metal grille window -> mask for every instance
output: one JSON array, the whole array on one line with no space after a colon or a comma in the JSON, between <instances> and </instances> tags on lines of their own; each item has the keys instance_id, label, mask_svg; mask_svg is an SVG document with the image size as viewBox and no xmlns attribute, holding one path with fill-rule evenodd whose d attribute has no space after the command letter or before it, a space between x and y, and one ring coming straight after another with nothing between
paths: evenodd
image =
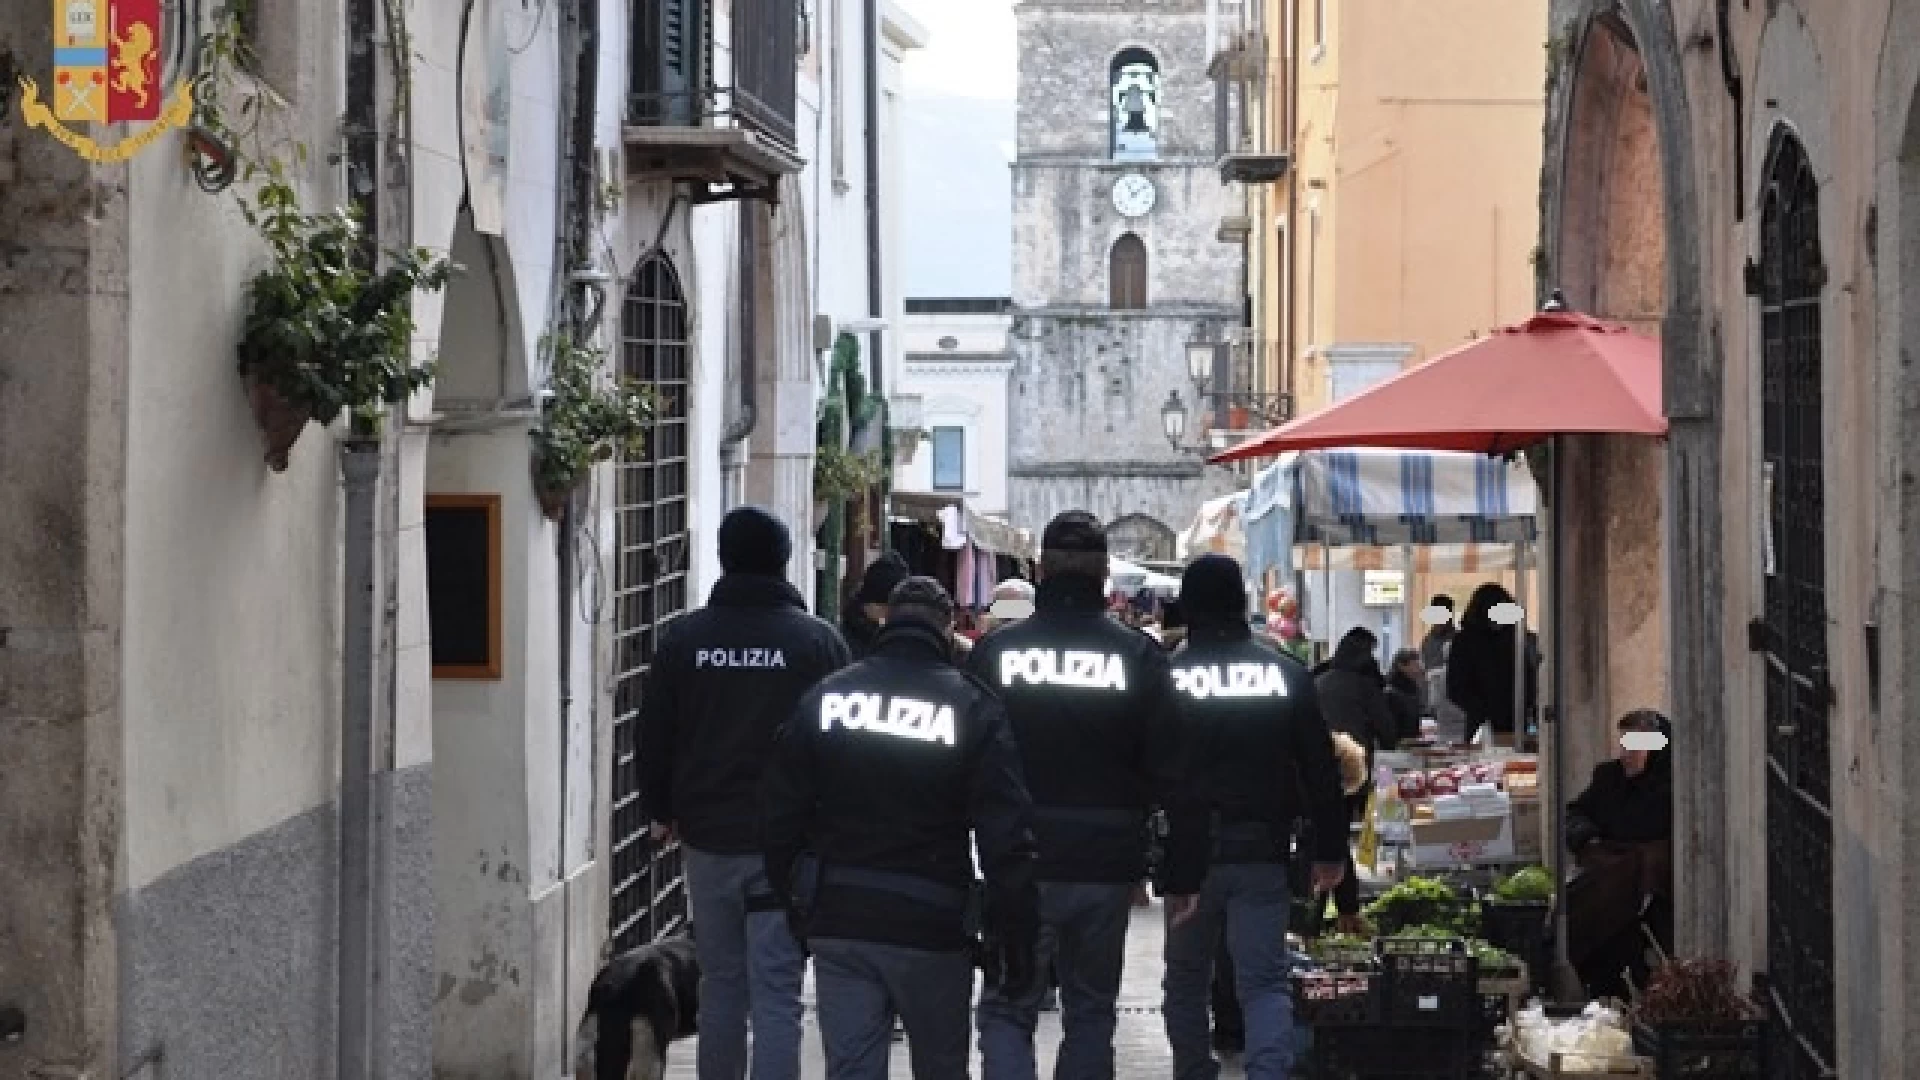
<instances>
[{"instance_id":1,"label":"metal grille window","mask_svg":"<svg viewBox=\"0 0 1920 1080\"><path fill-rule=\"evenodd\" d=\"M1816 182L1802 145L1790 134L1781 135L1773 149L1762 210L1761 269L1763 361L1762 472L1767 521L1764 567L1764 616L1756 638L1766 663L1768 989L1775 1032L1770 1067L1783 1080L1833 1077L1836 1059L1830 739L1831 692L1826 634L1822 405L1821 299L1826 277L1821 256Z\"/></svg>"},{"instance_id":2,"label":"metal grille window","mask_svg":"<svg viewBox=\"0 0 1920 1080\"><path fill-rule=\"evenodd\" d=\"M669 259L657 253L638 267L627 289L622 316L621 376L651 387L656 395L656 423L641 453L619 460L616 487L615 645L616 667L611 845L611 932L616 952L649 942L678 929L686 920L686 898L680 848L653 843L639 804L639 756L650 751L639 743L639 710L643 681L654 658L662 630L688 606L689 505L688 416L689 409L688 312L677 275Z\"/></svg>"}]
</instances>

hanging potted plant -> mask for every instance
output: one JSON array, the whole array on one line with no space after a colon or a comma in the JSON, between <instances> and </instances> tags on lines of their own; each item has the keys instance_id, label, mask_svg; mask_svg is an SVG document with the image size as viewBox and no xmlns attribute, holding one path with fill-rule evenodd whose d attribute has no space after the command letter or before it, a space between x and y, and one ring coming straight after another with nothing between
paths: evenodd
<instances>
[{"instance_id":1,"label":"hanging potted plant","mask_svg":"<svg viewBox=\"0 0 1920 1080\"><path fill-rule=\"evenodd\" d=\"M448 281L453 265L421 248L390 250L384 267L370 271L358 256L363 231L351 212L303 213L292 187L277 179L263 186L253 204L242 202L244 215L268 243L273 262L248 285L246 317L238 346L238 368L267 445L266 460L273 472L286 471L290 450L309 421L328 426L344 411L361 437L377 435L384 412L432 382L433 366L413 362L411 298L416 290L439 291Z\"/></svg>"},{"instance_id":2,"label":"hanging potted plant","mask_svg":"<svg viewBox=\"0 0 1920 1080\"><path fill-rule=\"evenodd\" d=\"M881 463L875 453L860 454L830 443L816 449L813 479L814 485L816 529L836 502L843 502L870 489L881 477Z\"/></svg>"},{"instance_id":3,"label":"hanging potted plant","mask_svg":"<svg viewBox=\"0 0 1920 1080\"><path fill-rule=\"evenodd\" d=\"M550 384L541 425L532 432L532 472L536 496L546 517L558 521L574 493L588 477L594 464L612 459L616 454L637 454L643 449L645 436L654 419L654 399L651 388L627 379L616 383L600 378L605 365L605 350L581 344L562 334L546 341L551 365Z\"/></svg>"}]
</instances>

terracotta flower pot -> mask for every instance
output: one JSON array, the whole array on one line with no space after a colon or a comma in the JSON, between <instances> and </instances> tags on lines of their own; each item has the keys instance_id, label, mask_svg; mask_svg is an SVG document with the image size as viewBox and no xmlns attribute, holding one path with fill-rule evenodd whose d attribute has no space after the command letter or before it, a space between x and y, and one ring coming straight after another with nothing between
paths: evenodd
<instances>
[{"instance_id":1,"label":"terracotta flower pot","mask_svg":"<svg viewBox=\"0 0 1920 1080\"><path fill-rule=\"evenodd\" d=\"M311 418L310 410L290 403L268 382L250 374L246 380L249 402L255 419L263 434L266 445L265 461L273 472L285 472L290 463L290 451Z\"/></svg>"}]
</instances>

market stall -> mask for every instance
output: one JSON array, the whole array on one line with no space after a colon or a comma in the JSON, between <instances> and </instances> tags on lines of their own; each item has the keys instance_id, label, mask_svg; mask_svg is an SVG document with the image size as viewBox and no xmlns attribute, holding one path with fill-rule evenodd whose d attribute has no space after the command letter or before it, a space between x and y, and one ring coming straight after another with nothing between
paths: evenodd
<instances>
[{"instance_id":1,"label":"market stall","mask_svg":"<svg viewBox=\"0 0 1920 1080\"><path fill-rule=\"evenodd\" d=\"M967 506L963 497L928 493L895 491L891 496L890 547L905 560L913 573L940 579L962 611L977 613L989 606L996 583L1011 577L1031 578L1035 552L1032 534L991 515L980 514Z\"/></svg>"}]
</instances>

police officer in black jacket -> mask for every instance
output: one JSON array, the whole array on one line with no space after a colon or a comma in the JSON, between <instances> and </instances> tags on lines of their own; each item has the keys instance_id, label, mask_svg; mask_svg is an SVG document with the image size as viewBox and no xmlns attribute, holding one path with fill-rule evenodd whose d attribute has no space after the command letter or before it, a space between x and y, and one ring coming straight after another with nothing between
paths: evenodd
<instances>
[{"instance_id":1,"label":"police officer in black jacket","mask_svg":"<svg viewBox=\"0 0 1920 1080\"><path fill-rule=\"evenodd\" d=\"M784 577L792 546L785 524L759 508L731 510L719 528L719 554L723 573L704 608L678 618L664 631L641 695L639 749L642 808L658 842L683 841L689 903L700 970L698 1070L702 1080L739 1080L747 1074L747 1031L751 1013L754 1080L798 1080L805 957L788 928L781 905L765 881L758 831L762 779L777 732L809 689L850 662L847 646L833 626L808 614L801 596Z\"/></svg>"},{"instance_id":2,"label":"police officer in black jacket","mask_svg":"<svg viewBox=\"0 0 1920 1080\"><path fill-rule=\"evenodd\" d=\"M1302 664L1254 640L1246 619L1248 599L1240 565L1231 558L1209 554L1190 564L1183 575L1181 601L1190 624L1187 647L1173 659L1173 679L1179 695L1186 760L1182 785L1168 802L1167 887L1173 893L1199 891L1198 912L1184 925L1170 925L1166 940L1163 1015L1173 1056L1175 1080L1215 1080L1220 1070L1209 1044L1210 989L1217 946L1224 934L1244 1015L1245 1067L1249 1080L1282 1080L1291 1075L1294 1054L1286 938L1290 920L1288 872L1294 820L1303 817L1312 824L1312 888L1317 896L1335 887L1346 872L1347 818L1329 732L1316 703L1313 681Z\"/></svg>"},{"instance_id":3,"label":"police officer in black jacket","mask_svg":"<svg viewBox=\"0 0 1920 1080\"><path fill-rule=\"evenodd\" d=\"M824 681L802 701L780 738L764 790L766 873L814 952L819 1017L830 1079L885 1080L893 1015L906 1027L916 1080L963 1080L967 1075L976 932L986 930L989 985L1017 995L1033 982L1038 917L1030 802L1002 707L987 687L953 665L953 603L937 581L915 576L897 586L870 658ZM983 904L975 895L973 857L976 843L987 886Z\"/></svg>"},{"instance_id":4,"label":"police officer in black jacket","mask_svg":"<svg viewBox=\"0 0 1920 1080\"><path fill-rule=\"evenodd\" d=\"M969 669L994 688L1005 704L1035 803L1041 904L1041 965L1051 961L1059 980L1064 1036L1057 1058L1055 1080L1110 1080L1114 1073L1113 1036L1133 890L1147 875L1148 813L1177 775L1177 713L1167 659L1158 642L1106 616L1103 585L1109 566L1105 531L1092 515L1071 511L1055 518L1044 531L1035 614L986 637L974 647ZM1044 988L1037 985L1020 994L987 992L978 1008L986 1080L1036 1080L1033 1034ZM1169 897L1169 910L1188 911L1194 897Z\"/></svg>"}]
</instances>

